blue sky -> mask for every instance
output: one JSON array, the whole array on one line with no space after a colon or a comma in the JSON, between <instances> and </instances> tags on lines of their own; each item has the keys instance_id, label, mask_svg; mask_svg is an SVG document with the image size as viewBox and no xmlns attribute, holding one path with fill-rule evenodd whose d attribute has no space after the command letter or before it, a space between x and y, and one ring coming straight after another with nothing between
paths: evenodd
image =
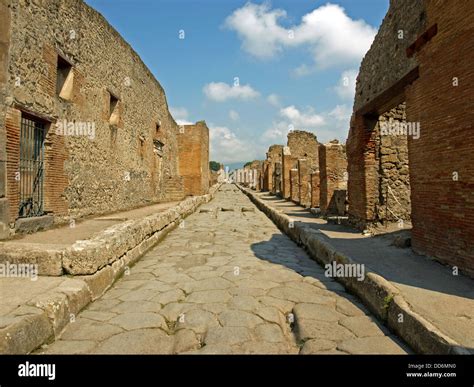
<instances>
[{"instance_id":1,"label":"blue sky","mask_svg":"<svg viewBox=\"0 0 474 387\"><path fill-rule=\"evenodd\" d=\"M173 116L182 123L205 119L210 129L211 141L211 159L230 164L265 158L265 153L271 143L284 144L288 130L299 129L313 131L323 143L335 138L346 141L349 119L352 108L355 79L362 57L369 47L388 8L388 0L345 0L323 1L275 0L270 2L226 0L88 0L88 4L100 12L134 48L164 87Z\"/></svg>"}]
</instances>

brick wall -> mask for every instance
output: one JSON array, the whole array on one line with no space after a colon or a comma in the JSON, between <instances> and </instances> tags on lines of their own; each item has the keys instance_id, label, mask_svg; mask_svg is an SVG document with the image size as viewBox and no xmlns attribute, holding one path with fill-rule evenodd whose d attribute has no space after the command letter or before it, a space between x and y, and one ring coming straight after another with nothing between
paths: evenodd
<instances>
[{"instance_id":1,"label":"brick wall","mask_svg":"<svg viewBox=\"0 0 474 387\"><path fill-rule=\"evenodd\" d=\"M5 124L6 114L6 106L0 102L0 239L8 237L10 233L9 228L9 204L7 196L7 136ZM8 93L8 62L10 43L10 34L11 12L8 6L9 0L0 0L0 101L4 101Z\"/></svg>"},{"instance_id":2,"label":"brick wall","mask_svg":"<svg viewBox=\"0 0 474 387\"><path fill-rule=\"evenodd\" d=\"M362 62L357 84L356 97L347 146L349 165L349 213L351 218L362 226L379 218L383 212L377 211L377 206L380 202L380 182L387 178L381 171L384 157L377 157L380 144L376 128L382 115L406 101L406 121L420 124L421 138L408 137L408 165L403 151L396 153L397 159L387 160L396 166L400 190L406 192L409 184L412 196L405 201L407 207L411 198L412 246L416 252L434 257L447 264L457 266L466 273L474 276L474 161L472 127L474 120L474 112L472 108L474 75L474 9L470 2L455 2L444 0L404 2L391 1L390 9L371 48ZM397 30L405 30L404 39L397 39ZM400 178L409 166L409 181ZM403 141L396 146L405 147Z\"/></svg>"},{"instance_id":3,"label":"brick wall","mask_svg":"<svg viewBox=\"0 0 474 387\"><path fill-rule=\"evenodd\" d=\"M438 33L415 54L420 67L420 76L407 91L407 120L420 122L422 136L417 140L409 137L410 174L412 193L412 219L413 225L412 244L415 251L435 257L448 264L457 266L474 277L474 138L473 134L474 112L472 103L474 99L474 8L470 1L459 2L435 0L427 3L427 28L437 23ZM454 76L459 80L458 86L454 86Z\"/></svg>"},{"instance_id":4,"label":"brick wall","mask_svg":"<svg viewBox=\"0 0 474 387\"><path fill-rule=\"evenodd\" d=\"M305 159L298 159L298 174L299 196L299 204L304 207L311 207L311 190L310 171L309 160Z\"/></svg>"},{"instance_id":5,"label":"brick wall","mask_svg":"<svg viewBox=\"0 0 474 387\"><path fill-rule=\"evenodd\" d=\"M315 208L319 207L320 203L320 171L315 172L310 174L311 184L311 208Z\"/></svg>"},{"instance_id":6,"label":"brick wall","mask_svg":"<svg viewBox=\"0 0 474 387\"><path fill-rule=\"evenodd\" d=\"M291 188L290 186L291 193L290 197L293 202L298 203L299 203L299 176L298 169L295 168L290 170L290 182Z\"/></svg>"},{"instance_id":7,"label":"brick wall","mask_svg":"<svg viewBox=\"0 0 474 387\"><path fill-rule=\"evenodd\" d=\"M290 147L284 147L282 150L282 197L288 200L291 196L291 187L290 174L290 170L297 166L297 159L291 155Z\"/></svg>"},{"instance_id":8,"label":"brick wall","mask_svg":"<svg viewBox=\"0 0 474 387\"><path fill-rule=\"evenodd\" d=\"M201 195L207 193L209 188L209 129L204 121L200 121L193 125L184 125L178 136L179 160L179 173L183 178L184 190L186 195Z\"/></svg>"}]
</instances>

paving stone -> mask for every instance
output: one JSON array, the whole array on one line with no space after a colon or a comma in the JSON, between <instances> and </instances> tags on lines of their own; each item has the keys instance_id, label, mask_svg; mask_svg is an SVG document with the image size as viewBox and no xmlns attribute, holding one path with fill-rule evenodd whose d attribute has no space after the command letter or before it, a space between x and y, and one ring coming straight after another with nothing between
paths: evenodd
<instances>
[{"instance_id":1,"label":"paving stone","mask_svg":"<svg viewBox=\"0 0 474 387\"><path fill-rule=\"evenodd\" d=\"M186 297L183 291L179 289L173 289L175 290L171 290L163 292L151 298L150 301L165 305L172 302L177 302L182 300Z\"/></svg>"},{"instance_id":2,"label":"paving stone","mask_svg":"<svg viewBox=\"0 0 474 387\"><path fill-rule=\"evenodd\" d=\"M144 329L131 331L118 334L106 340L97 347L92 353L101 354L169 354L173 353L174 343L174 339L158 329Z\"/></svg>"},{"instance_id":3,"label":"paving stone","mask_svg":"<svg viewBox=\"0 0 474 387\"><path fill-rule=\"evenodd\" d=\"M227 344L231 345L240 343L252 340L251 331L247 328L239 326L229 326L225 327L218 327L214 329L208 331L205 340L206 345L219 344Z\"/></svg>"},{"instance_id":4,"label":"paving stone","mask_svg":"<svg viewBox=\"0 0 474 387\"><path fill-rule=\"evenodd\" d=\"M103 321L107 321L116 316L116 314L114 313L108 312L87 310L81 313L81 317L91 319L89 320Z\"/></svg>"},{"instance_id":5,"label":"paving stone","mask_svg":"<svg viewBox=\"0 0 474 387\"><path fill-rule=\"evenodd\" d=\"M104 299L100 298L102 299L97 300L90 304L87 308L87 310L100 311L108 311L115 306L121 303L121 301L117 299Z\"/></svg>"},{"instance_id":6,"label":"paving stone","mask_svg":"<svg viewBox=\"0 0 474 387\"><path fill-rule=\"evenodd\" d=\"M260 306L259 308L255 310L255 314L257 315L266 321L275 324L279 325L281 328L285 328L287 323L286 322L286 318L284 314L279 310L275 307L269 306Z\"/></svg>"},{"instance_id":7,"label":"paving stone","mask_svg":"<svg viewBox=\"0 0 474 387\"><path fill-rule=\"evenodd\" d=\"M344 341L338 344L337 349L348 353L357 354L406 354L406 351L399 346L393 339L387 336L381 336L377 337L373 337L357 338L349 340Z\"/></svg>"},{"instance_id":8,"label":"paving stone","mask_svg":"<svg viewBox=\"0 0 474 387\"><path fill-rule=\"evenodd\" d=\"M180 353L192 351L199 349L201 347L201 343L197 336L195 332L189 329L179 329L173 337L174 343L173 353Z\"/></svg>"},{"instance_id":9,"label":"paving stone","mask_svg":"<svg viewBox=\"0 0 474 387\"><path fill-rule=\"evenodd\" d=\"M214 314L208 311L204 310L197 309L193 309L183 313L176 326L177 329L187 328L185 329L190 329L198 333L204 333L210 329L213 329L220 326L219 325L217 318Z\"/></svg>"},{"instance_id":10,"label":"paving stone","mask_svg":"<svg viewBox=\"0 0 474 387\"><path fill-rule=\"evenodd\" d=\"M362 316L366 314L367 312L366 308L364 307L360 304L352 302L349 300L345 298L339 297L336 302L336 309L340 312L347 316Z\"/></svg>"},{"instance_id":11,"label":"paving stone","mask_svg":"<svg viewBox=\"0 0 474 387\"><path fill-rule=\"evenodd\" d=\"M266 354L270 355L285 354L297 354L298 350L296 346L291 346L287 344L283 343L260 342L256 341L248 342L236 346L232 349L232 353L237 354Z\"/></svg>"},{"instance_id":12,"label":"paving stone","mask_svg":"<svg viewBox=\"0 0 474 387\"><path fill-rule=\"evenodd\" d=\"M300 352L300 354L315 354L335 349L337 345L337 343L333 341L324 339L311 339L307 341L306 341L303 346Z\"/></svg>"},{"instance_id":13,"label":"paving stone","mask_svg":"<svg viewBox=\"0 0 474 387\"><path fill-rule=\"evenodd\" d=\"M299 339L304 341L315 338L332 340L337 342L353 338L355 337L349 330L333 322L329 322L313 320L298 319L296 320L297 332Z\"/></svg>"},{"instance_id":14,"label":"paving stone","mask_svg":"<svg viewBox=\"0 0 474 387\"><path fill-rule=\"evenodd\" d=\"M286 342L286 338L283 333L281 329L278 325L274 324L259 324L255 329L255 336L257 341L276 343L280 342L281 343Z\"/></svg>"},{"instance_id":15,"label":"paving stone","mask_svg":"<svg viewBox=\"0 0 474 387\"><path fill-rule=\"evenodd\" d=\"M167 329L167 325L164 318L160 315L155 313L125 313L113 318L108 323L116 325L126 330L131 330L149 328L158 328Z\"/></svg>"},{"instance_id":16,"label":"paving stone","mask_svg":"<svg viewBox=\"0 0 474 387\"><path fill-rule=\"evenodd\" d=\"M279 286L279 287L271 289L268 293L268 295L273 297L291 301L298 303L302 302L309 303L321 304L326 305L335 305L335 298L307 292L297 289L286 287Z\"/></svg>"},{"instance_id":17,"label":"paving stone","mask_svg":"<svg viewBox=\"0 0 474 387\"><path fill-rule=\"evenodd\" d=\"M41 350L40 353L61 355L62 354L85 354L90 353L97 344L97 342L93 341L85 341L60 340L56 342L55 341L54 345Z\"/></svg>"},{"instance_id":18,"label":"paving stone","mask_svg":"<svg viewBox=\"0 0 474 387\"><path fill-rule=\"evenodd\" d=\"M180 316L181 315L192 309L196 308L196 304L194 304L181 302L179 303L170 303L165 306L161 309L159 313L165 317L168 321L172 322L176 322Z\"/></svg>"},{"instance_id":19,"label":"paving stone","mask_svg":"<svg viewBox=\"0 0 474 387\"><path fill-rule=\"evenodd\" d=\"M231 282L225 279L218 277L214 278L209 278L195 281L188 283L181 287L185 292L190 293L195 291L210 290L221 290L226 289L232 286Z\"/></svg>"},{"instance_id":20,"label":"paving stone","mask_svg":"<svg viewBox=\"0 0 474 387\"><path fill-rule=\"evenodd\" d=\"M188 352L186 353L191 354L207 354L212 355L225 354L229 354L233 353L233 349L230 345L226 344L209 344L211 345L206 345L202 348L196 351Z\"/></svg>"},{"instance_id":21,"label":"paving stone","mask_svg":"<svg viewBox=\"0 0 474 387\"><path fill-rule=\"evenodd\" d=\"M185 228L175 228L159 245L152 249L133 267L129 276L124 276L100 299L90 304L64 332L59 340L43 350L49 353L93 353L168 354L175 353L198 354L270 354L323 353L332 354L404 351L398 343L388 338L367 316L368 312L336 282L324 276L324 269L311 260L305 252L279 231L269 219L259 211L220 212L209 221L211 213L195 213L186 218ZM254 206L241 192L234 188L228 192L219 192L211 205L217 208ZM32 313L44 313L35 309Z\"/></svg>"},{"instance_id":22,"label":"paving stone","mask_svg":"<svg viewBox=\"0 0 474 387\"><path fill-rule=\"evenodd\" d=\"M156 291L151 289L139 289L137 290L133 290L119 296L118 298L123 301L134 301L132 302L145 301L149 300L152 298L156 295Z\"/></svg>"},{"instance_id":23,"label":"paving stone","mask_svg":"<svg viewBox=\"0 0 474 387\"><path fill-rule=\"evenodd\" d=\"M332 322L336 322L345 317L345 316L341 314L336 311L335 306L330 306L318 304L300 303L295 306L293 310L296 319L310 319L315 320Z\"/></svg>"},{"instance_id":24,"label":"paving stone","mask_svg":"<svg viewBox=\"0 0 474 387\"><path fill-rule=\"evenodd\" d=\"M252 278L248 279L244 279L238 282L238 286L241 288L252 288L266 290L274 288L279 286L279 284L275 282L266 280L262 280L254 279L252 275Z\"/></svg>"},{"instance_id":25,"label":"paving stone","mask_svg":"<svg viewBox=\"0 0 474 387\"><path fill-rule=\"evenodd\" d=\"M70 323L65 329L61 336L61 339L66 340L86 340L101 341L109 337L119 333L123 331L120 327L107 323L101 322L96 322L82 318L80 318L74 322Z\"/></svg>"},{"instance_id":26,"label":"paving stone","mask_svg":"<svg viewBox=\"0 0 474 387\"><path fill-rule=\"evenodd\" d=\"M285 315L292 312L293 306L294 308L295 303L293 302L282 299L269 296L265 296L263 297L259 297L258 300L263 304L268 306L272 306L278 309Z\"/></svg>"},{"instance_id":27,"label":"paving stone","mask_svg":"<svg viewBox=\"0 0 474 387\"><path fill-rule=\"evenodd\" d=\"M260 304L256 298L251 296L234 296L228 303L228 307L234 309L242 310L247 311L251 311L255 310L259 308Z\"/></svg>"},{"instance_id":28,"label":"paving stone","mask_svg":"<svg viewBox=\"0 0 474 387\"><path fill-rule=\"evenodd\" d=\"M359 316L357 317L349 317L342 319L339 323L353 332L356 336L361 337L380 336L384 336L387 332L377 323L375 319L368 316Z\"/></svg>"},{"instance_id":29,"label":"paving stone","mask_svg":"<svg viewBox=\"0 0 474 387\"><path fill-rule=\"evenodd\" d=\"M117 314L126 313L130 313L137 312L135 313L146 312L150 312L155 313L161 311L161 305L155 302L147 301L135 302L137 301L125 301L109 309L109 311Z\"/></svg>"},{"instance_id":30,"label":"paving stone","mask_svg":"<svg viewBox=\"0 0 474 387\"><path fill-rule=\"evenodd\" d=\"M222 290L208 290L204 291L197 291L190 294L186 299L187 302L196 303L205 303L226 302L230 300L231 296L228 291Z\"/></svg>"},{"instance_id":31,"label":"paving stone","mask_svg":"<svg viewBox=\"0 0 474 387\"><path fill-rule=\"evenodd\" d=\"M227 327L227 326L232 327L247 327L252 329L259 324L263 323L264 320L254 314L245 311L237 310L228 310L221 313L218 317L220 322L222 326Z\"/></svg>"}]
</instances>

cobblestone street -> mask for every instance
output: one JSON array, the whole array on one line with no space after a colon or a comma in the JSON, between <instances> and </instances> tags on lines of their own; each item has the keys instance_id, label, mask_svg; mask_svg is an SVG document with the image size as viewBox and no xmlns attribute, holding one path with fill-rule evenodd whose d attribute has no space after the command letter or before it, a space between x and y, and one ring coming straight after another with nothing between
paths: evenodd
<instances>
[{"instance_id":1,"label":"cobblestone street","mask_svg":"<svg viewBox=\"0 0 474 387\"><path fill-rule=\"evenodd\" d=\"M65 354L70 353L127 353L146 354L169 353L262 353L296 354L324 353L329 354L406 353L407 349L371 316L365 308L338 283L324 276L324 270L286 236L233 185L223 185L213 201L201 207L148 253L102 297L91 304L68 325L58 341L40 349L37 353Z\"/></svg>"}]
</instances>

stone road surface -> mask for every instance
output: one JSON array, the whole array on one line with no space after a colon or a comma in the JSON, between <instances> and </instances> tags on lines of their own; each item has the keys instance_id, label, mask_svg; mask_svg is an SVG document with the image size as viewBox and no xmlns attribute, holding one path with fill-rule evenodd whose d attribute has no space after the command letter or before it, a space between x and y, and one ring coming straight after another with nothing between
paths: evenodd
<instances>
[{"instance_id":1,"label":"stone road surface","mask_svg":"<svg viewBox=\"0 0 474 387\"><path fill-rule=\"evenodd\" d=\"M132 353L141 354L164 353L258 353L293 354L326 353L330 354L357 353L407 353L408 349L379 324L357 300L345 292L341 285L324 276L324 270L286 236L233 185L224 185L211 202L202 207L147 254L101 298L88 306L65 330L58 341L40 349L37 353Z\"/></svg>"}]
</instances>

